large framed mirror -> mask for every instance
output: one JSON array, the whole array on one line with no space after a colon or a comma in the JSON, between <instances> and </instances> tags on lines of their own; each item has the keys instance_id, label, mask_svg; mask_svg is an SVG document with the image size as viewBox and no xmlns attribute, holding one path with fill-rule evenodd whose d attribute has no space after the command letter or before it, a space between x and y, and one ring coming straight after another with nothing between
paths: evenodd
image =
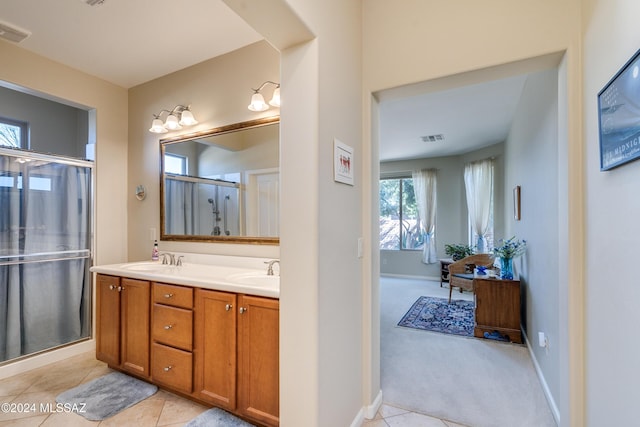
<instances>
[{"instance_id":1,"label":"large framed mirror","mask_svg":"<svg viewBox=\"0 0 640 427\"><path fill-rule=\"evenodd\" d=\"M160 140L161 173L160 177L161 203L161 240L182 241L271 244L279 244L279 117L269 117Z\"/></svg>"}]
</instances>

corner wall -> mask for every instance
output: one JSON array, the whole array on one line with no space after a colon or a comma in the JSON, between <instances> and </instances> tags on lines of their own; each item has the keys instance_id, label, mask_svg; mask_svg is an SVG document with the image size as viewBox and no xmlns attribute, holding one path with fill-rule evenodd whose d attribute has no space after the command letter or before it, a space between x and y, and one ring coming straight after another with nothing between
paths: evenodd
<instances>
[{"instance_id":1,"label":"corner wall","mask_svg":"<svg viewBox=\"0 0 640 427\"><path fill-rule=\"evenodd\" d=\"M562 174L559 169L566 171L566 165L558 165L559 142L558 137L558 69L550 70L530 75L525 84L520 102L506 144L504 194L505 204L506 234L497 237L507 238L514 236L527 241L527 251L522 257L515 260L516 269L520 276L521 284L522 323L533 354L537 363L552 404L552 411L557 420L559 416L557 402L560 397L561 369L560 350L565 343L560 342L566 326L559 323L561 306L559 302L560 287L566 287L566 282L560 282L559 247L565 239L564 234L559 232L559 199L565 204L567 195L559 195ZM513 188L517 185L521 186L521 220L515 221L513 214ZM538 331L544 332L549 340L549 349L538 347Z\"/></svg>"},{"instance_id":2,"label":"corner wall","mask_svg":"<svg viewBox=\"0 0 640 427\"><path fill-rule=\"evenodd\" d=\"M585 0L583 17L584 49L583 127L585 156L584 163L586 183L586 301L584 317L586 340L586 426L612 425L633 425L638 423L638 379L640 375L640 343L629 330L634 329L640 320L638 305L640 290L638 274L638 250L640 199L636 196L640 177L640 161L635 161L606 172L599 171L599 140L597 94L615 74L634 54L640 46L640 29L637 18L640 14L640 3L627 0Z\"/></svg>"}]
</instances>

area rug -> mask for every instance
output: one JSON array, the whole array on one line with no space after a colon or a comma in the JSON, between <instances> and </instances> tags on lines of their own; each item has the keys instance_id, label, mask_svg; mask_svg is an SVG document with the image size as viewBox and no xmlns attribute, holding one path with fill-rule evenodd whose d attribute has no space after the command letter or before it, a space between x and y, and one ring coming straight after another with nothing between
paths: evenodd
<instances>
[{"instance_id":1,"label":"area rug","mask_svg":"<svg viewBox=\"0 0 640 427\"><path fill-rule=\"evenodd\" d=\"M453 300L448 304L448 299L432 297L421 296L413 305L403 317L397 325L400 326L437 332L456 335L472 337L475 325L474 318L474 314L475 306L473 301L459 300Z\"/></svg>"},{"instance_id":2,"label":"area rug","mask_svg":"<svg viewBox=\"0 0 640 427\"><path fill-rule=\"evenodd\" d=\"M113 372L64 392L56 396L56 401L63 408L68 408L70 412L75 412L88 420L95 421L103 420L116 414L155 394L158 389L156 386L118 372Z\"/></svg>"},{"instance_id":3,"label":"area rug","mask_svg":"<svg viewBox=\"0 0 640 427\"><path fill-rule=\"evenodd\" d=\"M219 408L214 408L204 412L197 417L187 423L184 427L254 427L254 425L244 421L225 411Z\"/></svg>"}]
</instances>

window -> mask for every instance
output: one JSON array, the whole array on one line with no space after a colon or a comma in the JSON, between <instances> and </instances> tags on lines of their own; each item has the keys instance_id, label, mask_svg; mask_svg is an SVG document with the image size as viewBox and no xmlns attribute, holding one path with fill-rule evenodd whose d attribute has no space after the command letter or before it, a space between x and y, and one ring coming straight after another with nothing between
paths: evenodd
<instances>
[{"instance_id":1,"label":"window","mask_svg":"<svg viewBox=\"0 0 640 427\"><path fill-rule=\"evenodd\" d=\"M165 153L165 172L167 173L179 175L187 175L187 158L179 155Z\"/></svg>"},{"instance_id":2,"label":"window","mask_svg":"<svg viewBox=\"0 0 640 427\"><path fill-rule=\"evenodd\" d=\"M0 117L0 147L23 148L28 148L28 127L27 123L15 120Z\"/></svg>"},{"instance_id":3,"label":"window","mask_svg":"<svg viewBox=\"0 0 640 427\"><path fill-rule=\"evenodd\" d=\"M424 235L419 219L412 178L386 178L380 180L380 248L384 250L422 250L424 243Z\"/></svg>"}]
</instances>

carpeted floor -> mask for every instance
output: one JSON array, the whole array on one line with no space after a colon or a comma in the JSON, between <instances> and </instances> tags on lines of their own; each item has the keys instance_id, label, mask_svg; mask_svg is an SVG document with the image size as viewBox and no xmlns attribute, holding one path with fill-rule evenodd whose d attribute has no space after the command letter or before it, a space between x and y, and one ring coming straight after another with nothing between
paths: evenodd
<instances>
[{"instance_id":1,"label":"carpeted floor","mask_svg":"<svg viewBox=\"0 0 640 427\"><path fill-rule=\"evenodd\" d=\"M383 277L381 283L381 382L384 402L393 405L474 427L552 427L556 426L527 350L525 346L445 334L431 333L397 326L397 322L420 296L448 297L448 288L439 288L439 283ZM456 291L453 298L469 300L474 299L470 293L460 294Z\"/></svg>"}]
</instances>

